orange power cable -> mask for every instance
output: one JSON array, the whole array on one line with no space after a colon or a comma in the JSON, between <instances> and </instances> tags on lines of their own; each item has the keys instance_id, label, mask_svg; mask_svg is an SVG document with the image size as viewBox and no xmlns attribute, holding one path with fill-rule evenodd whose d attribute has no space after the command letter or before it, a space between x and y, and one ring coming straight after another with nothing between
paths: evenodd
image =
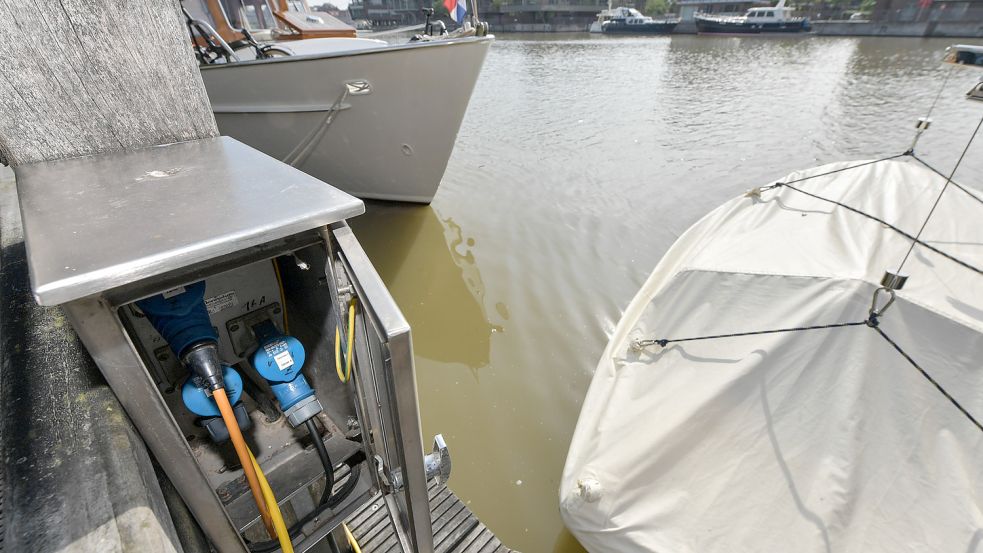
<instances>
[{"instance_id":1,"label":"orange power cable","mask_svg":"<svg viewBox=\"0 0 983 553\"><path fill-rule=\"evenodd\" d=\"M213 391L213 396L221 413L223 419L227 427L233 444L255 501L265 526L271 538L277 538L270 513L263 497L259 481L250 457L249 451L241 432L224 388L220 388Z\"/></svg>"}]
</instances>

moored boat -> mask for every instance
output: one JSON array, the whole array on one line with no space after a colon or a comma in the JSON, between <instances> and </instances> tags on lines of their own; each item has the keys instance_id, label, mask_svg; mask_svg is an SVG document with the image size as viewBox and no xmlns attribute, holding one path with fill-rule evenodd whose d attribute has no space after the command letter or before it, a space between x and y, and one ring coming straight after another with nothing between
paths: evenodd
<instances>
[{"instance_id":1,"label":"moored boat","mask_svg":"<svg viewBox=\"0 0 983 553\"><path fill-rule=\"evenodd\" d=\"M659 20L644 15L634 8L621 7L612 10L607 21L601 24L602 32L606 34L670 34L678 24L678 20L667 19Z\"/></svg>"},{"instance_id":2,"label":"moored boat","mask_svg":"<svg viewBox=\"0 0 983 553\"><path fill-rule=\"evenodd\" d=\"M231 27L223 13L201 9L192 16L199 28L204 21L206 29L197 33L200 44L203 35L211 35L213 44L200 70L220 131L360 198L430 203L437 191L493 35L477 36L486 30L481 23L466 22L458 32L394 46L378 40L350 37L297 39L287 42L259 43L245 30ZM308 17L293 13L277 17L301 27ZM224 27L242 37L236 41L225 40L218 29Z\"/></svg>"},{"instance_id":3,"label":"moored boat","mask_svg":"<svg viewBox=\"0 0 983 553\"><path fill-rule=\"evenodd\" d=\"M983 376L976 361L983 356L983 254L983 225L966 223L980 218L979 174L969 187L951 180L981 128L978 123L954 168L944 173L913 153L919 136L929 125L923 117L907 152L870 161L840 162L797 172L755 188L712 211L678 238L625 310L597 366L572 439L560 485L560 508L566 525L589 552L618 553L641 551L855 551L889 553L899 550L962 551L979 541L978 507L983 499L983 469L970 462L983 452ZM966 50L953 47L949 53L957 60Z\"/></svg>"},{"instance_id":4,"label":"moored boat","mask_svg":"<svg viewBox=\"0 0 983 553\"><path fill-rule=\"evenodd\" d=\"M785 0L780 0L775 7L759 7L751 8L742 16L721 16L709 14L695 14L694 19L699 34L756 34L779 33L798 33L809 32L811 28L808 18L792 16L794 9L785 6Z\"/></svg>"},{"instance_id":5,"label":"moored boat","mask_svg":"<svg viewBox=\"0 0 983 553\"><path fill-rule=\"evenodd\" d=\"M593 33L601 33L602 31L603 24L611 19L616 14L616 10L610 7L610 1L608 8L598 13L595 20L588 27L588 32Z\"/></svg>"},{"instance_id":6,"label":"moored boat","mask_svg":"<svg viewBox=\"0 0 983 553\"><path fill-rule=\"evenodd\" d=\"M911 158L873 163L839 163L794 173L776 182L797 184L762 189L715 209L678 239L629 305L597 367L575 431L560 484L561 513L567 526L588 551L618 553L641 551L856 551L890 553L899 550L964 551L979 526L974 514L983 497L983 468L963 464L983 452L981 430L942 394L947 393L977 417L983 416L983 376L975 360L983 358L983 276L919 244L904 266L910 281L902 291L878 292L884 268L896 268L912 241L857 211L881 218L901 229L917 229L947 180ZM950 223L978 219L980 204L950 185L922 241L969 265L983 268L983 225ZM941 393L905 356L917 362L946 392ZM812 197L831 198L855 211Z\"/></svg>"}]
</instances>

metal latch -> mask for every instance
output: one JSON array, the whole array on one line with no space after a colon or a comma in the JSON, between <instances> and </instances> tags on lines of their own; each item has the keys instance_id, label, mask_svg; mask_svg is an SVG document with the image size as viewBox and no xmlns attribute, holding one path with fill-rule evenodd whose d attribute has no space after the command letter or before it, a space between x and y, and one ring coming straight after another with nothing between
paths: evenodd
<instances>
[{"instance_id":1,"label":"metal latch","mask_svg":"<svg viewBox=\"0 0 983 553\"><path fill-rule=\"evenodd\" d=\"M439 484L445 484L449 479L451 472L452 465L449 450L441 434L437 434L434 439L432 452L424 457L424 464L426 480L436 479ZM391 482L394 490L398 490L402 488L404 484L401 469L395 469L391 476Z\"/></svg>"}]
</instances>

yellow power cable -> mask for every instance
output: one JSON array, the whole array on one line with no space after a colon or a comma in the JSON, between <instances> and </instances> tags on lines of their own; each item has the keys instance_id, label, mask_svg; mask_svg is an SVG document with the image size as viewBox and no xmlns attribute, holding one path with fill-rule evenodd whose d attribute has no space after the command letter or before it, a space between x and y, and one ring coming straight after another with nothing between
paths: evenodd
<instances>
[{"instance_id":1,"label":"yellow power cable","mask_svg":"<svg viewBox=\"0 0 983 553\"><path fill-rule=\"evenodd\" d=\"M274 528L283 553L294 553L289 533L283 518L276 499L272 490L262 470L251 451L247 448L250 461L257 475L264 499L268 509L271 514Z\"/></svg>"},{"instance_id":2,"label":"yellow power cable","mask_svg":"<svg viewBox=\"0 0 983 553\"><path fill-rule=\"evenodd\" d=\"M212 396L216 403L229 433L232 442L260 514L268 533L272 537L276 536L270 513L264 500L256 473L249 461L249 451L241 432L224 388L215 389Z\"/></svg>"},{"instance_id":3,"label":"yellow power cable","mask_svg":"<svg viewBox=\"0 0 983 553\"><path fill-rule=\"evenodd\" d=\"M355 327L356 299L352 298L349 307L348 318L347 341L346 361L344 372L342 369L341 362L340 341L341 343L340 330L336 325L335 344L335 349L336 371L341 382L347 382L351 379L352 357Z\"/></svg>"},{"instance_id":4,"label":"yellow power cable","mask_svg":"<svg viewBox=\"0 0 983 553\"><path fill-rule=\"evenodd\" d=\"M347 524L343 522L343 528L349 543L353 549L354 553L362 553L360 547L352 533Z\"/></svg>"}]
</instances>

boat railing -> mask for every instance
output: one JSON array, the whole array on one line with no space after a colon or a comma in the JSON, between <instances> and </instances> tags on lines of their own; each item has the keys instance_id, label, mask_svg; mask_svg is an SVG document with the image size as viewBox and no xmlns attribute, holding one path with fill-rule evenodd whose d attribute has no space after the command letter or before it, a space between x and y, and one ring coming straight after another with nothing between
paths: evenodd
<instances>
[{"instance_id":1,"label":"boat railing","mask_svg":"<svg viewBox=\"0 0 983 553\"><path fill-rule=\"evenodd\" d=\"M192 17L188 11L182 7L192 41L198 58L201 63L211 63L220 57L224 57L227 62L240 61L239 57L230 46L214 28L206 21ZM215 55L215 59L209 59L207 55L210 49ZM206 44L202 46L196 39L196 34Z\"/></svg>"}]
</instances>

